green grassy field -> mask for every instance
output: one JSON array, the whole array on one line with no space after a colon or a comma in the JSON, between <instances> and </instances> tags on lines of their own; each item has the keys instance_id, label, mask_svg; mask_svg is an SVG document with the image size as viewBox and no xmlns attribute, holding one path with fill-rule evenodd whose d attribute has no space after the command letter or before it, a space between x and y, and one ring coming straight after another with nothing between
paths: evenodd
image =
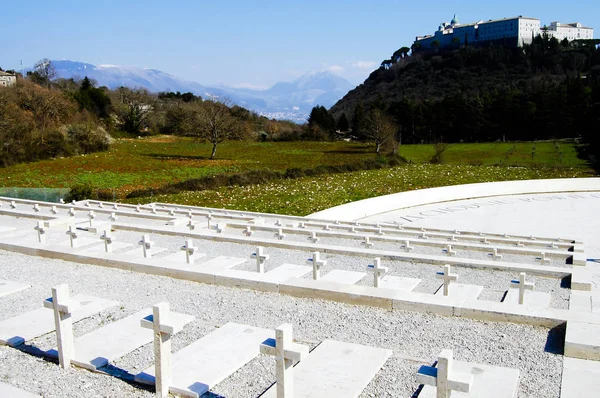
<instances>
[{"instance_id":1,"label":"green grassy field","mask_svg":"<svg viewBox=\"0 0 600 398\"><path fill-rule=\"evenodd\" d=\"M158 136L140 139L118 139L107 152L69 158L62 158L12 166L0 170L0 187L67 188L82 183L89 183L96 189L112 189L117 197L122 197L135 189L156 188L166 184L223 173L229 174L253 170L270 170L283 171L290 168L310 169L322 165L339 165L355 163L375 158L373 145L340 142L227 142L219 145L216 160L207 160L211 146L185 138L166 136ZM575 147L571 144L549 142L535 143L517 143L463 144L451 145L444 155L444 163L450 165L486 165L567 168L573 168L582 173L592 173L587 164L576 157ZM414 164L427 163L433 154L433 147L429 145L403 145L399 153Z\"/></svg>"},{"instance_id":2,"label":"green grassy field","mask_svg":"<svg viewBox=\"0 0 600 398\"><path fill-rule=\"evenodd\" d=\"M158 195L153 197L130 199L128 203L164 202L171 203L295 215L305 215L338 205L371 197L412 190L442 186L496 181L535 179L589 177L591 173L584 168L536 168L456 165L409 164L388 169L373 170L279 181L258 185L223 187L215 190L193 191L170 195Z\"/></svg>"}]
</instances>

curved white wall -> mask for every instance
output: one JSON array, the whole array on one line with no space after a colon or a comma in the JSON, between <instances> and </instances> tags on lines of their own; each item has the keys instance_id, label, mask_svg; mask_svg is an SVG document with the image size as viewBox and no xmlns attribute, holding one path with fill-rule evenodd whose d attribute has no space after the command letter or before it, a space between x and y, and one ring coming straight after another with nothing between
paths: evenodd
<instances>
[{"instance_id":1,"label":"curved white wall","mask_svg":"<svg viewBox=\"0 0 600 398\"><path fill-rule=\"evenodd\" d=\"M574 179L558 179L513 181L459 185L426 189L404 192L371 198L338 206L309 215L308 218L314 218L351 221L395 210L408 208L416 206L460 200L508 195L577 192L587 192L600 191L600 178L576 178Z\"/></svg>"}]
</instances>

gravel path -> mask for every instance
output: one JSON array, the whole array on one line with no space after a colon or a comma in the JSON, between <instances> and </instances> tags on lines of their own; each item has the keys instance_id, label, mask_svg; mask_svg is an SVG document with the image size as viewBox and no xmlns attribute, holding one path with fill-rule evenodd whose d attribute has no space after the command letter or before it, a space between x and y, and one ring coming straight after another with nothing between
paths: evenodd
<instances>
[{"instance_id":1,"label":"gravel path","mask_svg":"<svg viewBox=\"0 0 600 398\"><path fill-rule=\"evenodd\" d=\"M0 251L0 278L32 283L33 288L0 299L0 320L41 307L41 300L49 295L51 286L68 282L73 293L83 293L118 300L120 305L76 324L75 334L79 335L162 301L170 301L172 310L194 315L197 319L174 338L173 350L178 350L225 323L230 321L268 328L273 328L285 322L293 323L295 338L314 347L325 338L391 349L395 353L363 392L362 397L410 397L417 388L415 373L420 365L433 363L442 348L454 349L456 359L511 367L521 370L520 397L558 397L562 370L561 342L564 331L551 332L545 328L517 324L475 321L467 319L442 317L430 314L394 311L309 299L300 299L276 294L208 285L87 265L47 259ZM77 369L62 371L54 364L12 348L0 347L0 380L47 397L94 397L99 396L138 397L153 396L152 392L135 384L112 377ZM233 397L257 397L275 381L273 359L261 355L214 388L214 396ZM148 344L116 361L112 370L135 374L153 364L152 346ZM246 258L252 248L231 244L201 245L207 257L224 254ZM286 262L303 263L307 253L292 253L269 249L272 259L268 265ZM480 271L482 284L493 288L506 285L507 276L500 273ZM428 275L437 268L405 263L389 264L392 269L402 269L401 275L411 276L425 267ZM337 257L330 264L363 271L366 259ZM32 346L47 350L54 345L51 334L29 342ZM155 242L175 250L182 244L178 239L155 236ZM460 269L462 283L477 281L476 271ZM140 238L137 234L119 233L119 239L133 242ZM556 289L557 279L545 286L544 278L532 278L546 289Z\"/></svg>"}]
</instances>

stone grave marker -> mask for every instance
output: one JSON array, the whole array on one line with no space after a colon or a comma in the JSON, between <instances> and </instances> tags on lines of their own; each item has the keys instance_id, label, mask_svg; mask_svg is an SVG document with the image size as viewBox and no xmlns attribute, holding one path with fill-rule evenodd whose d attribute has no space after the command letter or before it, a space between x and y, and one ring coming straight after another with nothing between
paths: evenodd
<instances>
[{"instance_id":1,"label":"stone grave marker","mask_svg":"<svg viewBox=\"0 0 600 398\"><path fill-rule=\"evenodd\" d=\"M294 364L302 360L308 356L309 350L308 346L294 343L292 337L292 324L284 324L275 329L275 339L266 339L260 346L260 353L267 355L274 356L276 361L276 384L277 398L294 398Z\"/></svg>"},{"instance_id":2,"label":"stone grave marker","mask_svg":"<svg viewBox=\"0 0 600 398\"><path fill-rule=\"evenodd\" d=\"M46 241L46 232L43 221L38 221L33 229L37 231L37 236L39 244L40 243L45 243Z\"/></svg>"},{"instance_id":3,"label":"stone grave marker","mask_svg":"<svg viewBox=\"0 0 600 398\"><path fill-rule=\"evenodd\" d=\"M382 267L380 258L375 258L374 263L367 266L367 271L373 273L374 283L374 287L379 287L381 277L387 273L388 272L388 268L386 267Z\"/></svg>"},{"instance_id":4,"label":"stone grave marker","mask_svg":"<svg viewBox=\"0 0 600 398\"><path fill-rule=\"evenodd\" d=\"M313 280L319 280L320 278L320 272L321 268L325 266L328 262L325 260L320 259L320 253L318 252L314 252L312 256L312 257L307 260L307 264L312 265L313 275Z\"/></svg>"},{"instance_id":5,"label":"stone grave marker","mask_svg":"<svg viewBox=\"0 0 600 398\"><path fill-rule=\"evenodd\" d=\"M445 349L438 355L437 367L421 366L417 374L417 381L422 384L436 387L436 398L450 398L453 391L468 393L471 389L473 384L473 376L469 374L458 373L453 370L453 354L451 350Z\"/></svg>"},{"instance_id":6,"label":"stone grave marker","mask_svg":"<svg viewBox=\"0 0 600 398\"><path fill-rule=\"evenodd\" d=\"M511 280L511 287L515 287L519 289L519 296L518 303L522 305L524 304L525 292L527 290L533 290L536 285L532 282L526 282L526 272L520 272L518 280Z\"/></svg>"},{"instance_id":7,"label":"stone grave marker","mask_svg":"<svg viewBox=\"0 0 600 398\"><path fill-rule=\"evenodd\" d=\"M169 387L172 381L171 342L171 336L182 330L185 325L193 320L193 317L183 318L179 318L180 322L173 322L168 302L162 302L154 305L152 315L142 319L141 322L141 327L153 330L154 336L155 381L156 397L166 397L169 393Z\"/></svg>"},{"instance_id":8,"label":"stone grave marker","mask_svg":"<svg viewBox=\"0 0 600 398\"><path fill-rule=\"evenodd\" d=\"M251 258L256 260L256 264L257 272L262 273L264 273L264 263L271 257L268 255L264 254L264 248L260 246L256 247L256 252L251 255Z\"/></svg>"},{"instance_id":9,"label":"stone grave marker","mask_svg":"<svg viewBox=\"0 0 600 398\"><path fill-rule=\"evenodd\" d=\"M439 279L443 279L443 292L444 296L448 296L449 294L449 287L451 282L453 281L457 281L458 279L458 275L456 274L452 274L450 270L450 265L446 264L443 271L441 272L437 272L435 276Z\"/></svg>"},{"instance_id":10,"label":"stone grave marker","mask_svg":"<svg viewBox=\"0 0 600 398\"><path fill-rule=\"evenodd\" d=\"M43 304L45 308L53 309L55 325L59 364L64 369L69 368L74 355L73 332L72 324L73 320L72 315L72 311L77 308L78 304L69 298L69 288L67 284L63 284L52 288L52 296L51 300L45 300Z\"/></svg>"}]
</instances>

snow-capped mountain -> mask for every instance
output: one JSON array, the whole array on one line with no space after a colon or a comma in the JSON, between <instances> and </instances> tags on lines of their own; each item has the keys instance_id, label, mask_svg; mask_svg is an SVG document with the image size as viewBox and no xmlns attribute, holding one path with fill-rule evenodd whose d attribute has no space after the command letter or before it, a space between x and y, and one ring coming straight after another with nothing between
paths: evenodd
<instances>
[{"instance_id":1,"label":"snow-capped mountain","mask_svg":"<svg viewBox=\"0 0 600 398\"><path fill-rule=\"evenodd\" d=\"M219 98L228 98L234 103L268 117L280 119L287 119L299 122L304 122L314 105L321 105L328 108L332 106L350 90L355 87L346 80L329 72L310 72L291 82L280 82L266 90L256 90L226 87L205 86L196 82L188 81L158 70L127 66L113 65L96 65L74 61L58 60L53 61L58 77L82 79L86 76L96 81L99 86L106 86L112 89L122 86L133 88L145 88L152 92L170 91L191 92L204 98L214 97Z\"/></svg>"}]
</instances>

